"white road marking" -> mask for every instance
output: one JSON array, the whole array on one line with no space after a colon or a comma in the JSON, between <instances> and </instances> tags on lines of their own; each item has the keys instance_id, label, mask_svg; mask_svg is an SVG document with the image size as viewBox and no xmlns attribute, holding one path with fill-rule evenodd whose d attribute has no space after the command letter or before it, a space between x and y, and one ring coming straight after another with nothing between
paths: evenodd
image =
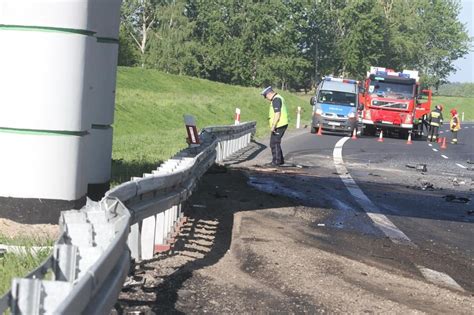
<instances>
[{"instance_id":1,"label":"white road marking","mask_svg":"<svg viewBox=\"0 0 474 315\"><path fill-rule=\"evenodd\" d=\"M342 150L344 143L350 139L350 137L344 137L336 143L333 153L333 158L336 170L339 176L351 195L355 198L356 202L361 206L369 217L380 230L393 242L397 244L405 244L413 247L417 247L394 223L390 221L364 193L351 176L344 164L342 156ZM452 278L448 275L419 265L416 265L426 280L436 285L447 287L457 290L464 291L464 289Z\"/></svg>"},{"instance_id":2,"label":"white road marking","mask_svg":"<svg viewBox=\"0 0 474 315\"><path fill-rule=\"evenodd\" d=\"M441 155L444 159L448 159L449 158L445 155Z\"/></svg>"},{"instance_id":3,"label":"white road marking","mask_svg":"<svg viewBox=\"0 0 474 315\"><path fill-rule=\"evenodd\" d=\"M470 127L465 127L463 128L468 129Z\"/></svg>"},{"instance_id":4,"label":"white road marking","mask_svg":"<svg viewBox=\"0 0 474 315\"><path fill-rule=\"evenodd\" d=\"M432 144L431 143L427 145L431 146L429 147L432 147Z\"/></svg>"},{"instance_id":5,"label":"white road marking","mask_svg":"<svg viewBox=\"0 0 474 315\"><path fill-rule=\"evenodd\" d=\"M438 152L438 149L433 148L432 150L435 152Z\"/></svg>"},{"instance_id":6,"label":"white road marking","mask_svg":"<svg viewBox=\"0 0 474 315\"><path fill-rule=\"evenodd\" d=\"M355 199L358 204L362 207L369 217L380 230L395 243L400 244L405 244L416 247L416 245L400 230L391 222L389 218L384 215L377 207L364 193L353 179L344 165L344 162L342 158L342 148L345 142L351 138L345 136L336 143L333 153L333 158L337 173L350 193Z\"/></svg>"},{"instance_id":7,"label":"white road marking","mask_svg":"<svg viewBox=\"0 0 474 315\"><path fill-rule=\"evenodd\" d=\"M440 272L421 266L417 266L420 271L425 278L426 279L430 282L434 283L434 284L450 288L461 291L465 290L452 278L448 275L444 273Z\"/></svg>"},{"instance_id":8,"label":"white road marking","mask_svg":"<svg viewBox=\"0 0 474 315\"><path fill-rule=\"evenodd\" d=\"M456 163L457 166L461 168L465 169L468 168L462 165L462 164Z\"/></svg>"},{"instance_id":9,"label":"white road marking","mask_svg":"<svg viewBox=\"0 0 474 315\"><path fill-rule=\"evenodd\" d=\"M440 130L440 134L443 134L445 132L441 131Z\"/></svg>"}]
</instances>

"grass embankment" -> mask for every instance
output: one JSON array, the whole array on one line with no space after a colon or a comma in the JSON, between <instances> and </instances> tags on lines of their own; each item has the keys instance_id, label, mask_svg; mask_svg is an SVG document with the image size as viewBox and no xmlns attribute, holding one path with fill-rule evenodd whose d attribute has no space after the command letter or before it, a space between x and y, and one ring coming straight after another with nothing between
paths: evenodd
<instances>
[{"instance_id":1,"label":"grass embankment","mask_svg":"<svg viewBox=\"0 0 474 315\"><path fill-rule=\"evenodd\" d=\"M443 113L446 122L450 119L450 111L453 107L458 111L460 118L464 111L464 121L474 121L474 97L462 97L440 96L435 96L433 99L433 105L437 105L439 104L443 105Z\"/></svg>"},{"instance_id":2,"label":"grass embankment","mask_svg":"<svg viewBox=\"0 0 474 315\"><path fill-rule=\"evenodd\" d=\"M55 241L44 238L35 239L23 237L15 237L13 238L0 234L0 244L9 244L15 246L24 246L25 250L24 253L19 254L7 252L5 253L0 253L0 296L6 293L11 287L11 280L15 277L25 276L36 268L50 255L51 251L50 249L43 249L36 251L28 249L34 246L52 246Z\"/></svg>"},{"instance_id":3,"label":"grass embankment","mask_svg":"<svg viewBox=\"0 0 474 315\"><path fill-rule=\"evenodd\" d=\"M183 114L189 114L196 117L198 128L214 125L226 125L234 123L234 114L236 106L241 109L241 122L257 120L257 136L262 136L268 132L267 120L269 103L260 96L261 89L235 86L194 78L167 74L158 71L138 68L119 68L118 73L116 105L114 129L114 144L113 149L112 180L113 184L129 180L131 176L140 176L145 172L155 168L159 162L167 159L182 148L186 147L186 132L184 127ZM303 113L309 122L310 108L306 101L294 95L282 92L289 108L290 126L294 128L296 121L296 109L299 105L307 111Z\"/></svg>"}]
</instances>

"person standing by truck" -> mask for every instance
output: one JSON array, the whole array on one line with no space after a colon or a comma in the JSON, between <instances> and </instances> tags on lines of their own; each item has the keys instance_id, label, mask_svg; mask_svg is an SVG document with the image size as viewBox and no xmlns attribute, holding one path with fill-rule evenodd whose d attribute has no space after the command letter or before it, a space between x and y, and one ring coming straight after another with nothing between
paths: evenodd
<instances>
[{"instance_id":1,"label":"person standing by truck","mask_svg":"<svg viewBox=\"0 0 474 315\"><path fill-rule=\"evenodd\" d=\"M450 125L450 129L452 133L452 138L451 142L452 144L456 144L458 143L457 136L458 132L461 128L461 125L459 117L456 109L452 109L450 112L452 117L451 116Z\"/></svg>"},{"instance_id":2,"label":"person standing by truck","mask_svg":"<svg viewBox=\"0 0 474 315\"><path fill-rule=\"evenodd\" d=\"M272 162L269 164L272 166L280 166L284 164L284 160L283 153L281 147L281 140L288 126L288 117L287 108L285 104L285 101L282 96L273 91L272 87L270 86L261 91L261 95L271 103L269 109L269 124L271 132L270 139L270 146L272 154Z\"/></svg>"},{"instance_id":3,"label":"person standing by truck","mask_svg":"<svg viewBox=\"0 0 474 315\"><path fill-rule=\"evenodd\" d=\"M439 127L442 125L443 121L442 109L442 105L436 105L435 109L431 112L428 119L429 121L430 128L428 136L428 141L432 142L436 142L439 135Z\"/></svg>"}]
</instances>

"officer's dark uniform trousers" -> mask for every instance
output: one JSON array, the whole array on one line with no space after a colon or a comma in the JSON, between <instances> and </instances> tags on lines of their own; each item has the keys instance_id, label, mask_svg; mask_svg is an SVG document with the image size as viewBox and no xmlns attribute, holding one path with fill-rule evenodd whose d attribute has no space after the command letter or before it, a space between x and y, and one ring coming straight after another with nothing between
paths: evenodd
<instances>
[{"instance_id":1,"label":"officer's dark uniform trousers","mask_svg":"<svg viewBox=\"0 0 474 315\"><path fill-rule=\"evenodd\" d=\"M271 133L270 141L270 145L272 154L272 163L277 165L284 164L284 160L282 151L281 146L281 140L288 126L289 125L285 125L275 129L275 131Z\"/></svg>"}]
</instances>

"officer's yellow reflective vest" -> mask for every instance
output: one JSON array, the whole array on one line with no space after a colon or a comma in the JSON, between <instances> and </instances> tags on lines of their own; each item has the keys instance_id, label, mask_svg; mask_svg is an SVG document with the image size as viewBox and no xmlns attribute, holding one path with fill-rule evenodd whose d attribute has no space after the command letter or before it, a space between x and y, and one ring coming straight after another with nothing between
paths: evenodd
<instances>
[{"instance_id":1,"label":"officer's yellow reflective vest","mask_svg":"<svg viewBox=\"0 0 474 315\"><path fill-rule=\"evenodd\" d=\"M281 100L282 105L281 107L280 118L276 126L276 128L282 127L283 126L288 125L288 116L287 109L284 98L279 95L275 95L273 99L278 98ZM269 114L269 124L270 128L272 127L275 114L274 110L273 109L272 102L270 103Z\"/></svg>"}]
</instances>

